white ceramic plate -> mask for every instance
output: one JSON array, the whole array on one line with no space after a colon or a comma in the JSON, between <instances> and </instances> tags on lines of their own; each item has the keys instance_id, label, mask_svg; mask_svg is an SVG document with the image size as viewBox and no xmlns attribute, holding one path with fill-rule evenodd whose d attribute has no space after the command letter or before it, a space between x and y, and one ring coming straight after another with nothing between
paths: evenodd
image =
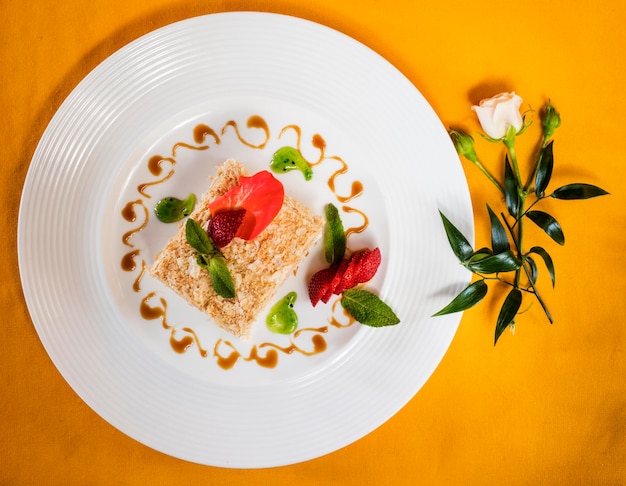
<instances>
[{"instance_id":1,"label":"white ceramic plate","mask_svg":"<svg viewBox=\"0 0 626 486\"><path fill-rule=\"evenodd\" d=\"M324 455L355 441L385 422L416 394L442 359L458 326L459 315L430 318L467 283L468 275L459 267L447 243L438 212L442 209L466 234L473 236L471 201L458 158L441 123L415 87L384 59L354 40L328 28L296 18L264 13L225 13L194 18L162 28L135 41L108 58L78 85L51 120L33 157L24 188L18 227L19 263L26 300L37 332L56 367L81 398L110 424L149 447L189 461L221 467L256 468L292 464ZM321 215L328 201L340 206L346 227L359 227L367 216L369 226L348 239L351 248L380 246L384 258L380 271L366 287L380 294L403 320L398 326L376 330L356 324L346 327L331 326L332 317L344 325L345 317L330 304L311 308L306 293L306 277L323 266L322 247L318 244L277 295L277 299L291 289L299 293L295 308L305 331L299 337L271 334L264 326L262 314L249 344L228 336L158 282L140 272L177 228L157 221L151 211L159 197L202 193L216 165L231 156L243 161L253 172L267 167L274 151L283 145L298 145L308 161L323 159L309 183L296 171L280 177L287 191ZM302 352L278 353L273 369L252 358L252 346L267 355L267 343L283 348L294 345ZM156 319L145 319L139 311L143 301L154 310L166 309L168 330ZM326 184L338 165L337 156L347 163L348 172L337 178L335 193ZM363 193L349 202L340 202L355 181L363 183ZM203 123L218 134L194 140L194 128ZM166 158L159 175L147 162L156 155ZM175 351L170 339L192 343L183 354ZM173 176L140 192L137 186L161 180L171 169ZM240 357L229 370L220 359L233 354ZM135 267L122 265L123 257L135 250ZM135 222L121 216L128 204L138 216ZM125 233L145 223L145 228L123 241ZM320 339L325 351L308 356ZM267 129L248 122L257 115ZM326 144L322 154L319 136Z\"/></svg>"}]
</instances>

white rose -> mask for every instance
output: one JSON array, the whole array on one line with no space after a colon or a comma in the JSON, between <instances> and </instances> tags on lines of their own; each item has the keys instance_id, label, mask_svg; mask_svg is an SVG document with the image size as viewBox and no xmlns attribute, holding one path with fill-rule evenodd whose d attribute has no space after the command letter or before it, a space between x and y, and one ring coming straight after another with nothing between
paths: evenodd
<instances>
[{"instance_id":1,"label":"white rose","mask_svg":"<svg viewBox=\"0 0 626 486\"><path fill-rule=\"evenodd\" d=\"M513 126L517 132L523 127L523 120L519 110L523 99L514 92L510 93L501 93L491 98L480 101L478 106L472 106L472 110L476 112L480 123L485 133L490 137L494 139L500 139L505 137L510 127Z\"/></svg>"}]
</instances>

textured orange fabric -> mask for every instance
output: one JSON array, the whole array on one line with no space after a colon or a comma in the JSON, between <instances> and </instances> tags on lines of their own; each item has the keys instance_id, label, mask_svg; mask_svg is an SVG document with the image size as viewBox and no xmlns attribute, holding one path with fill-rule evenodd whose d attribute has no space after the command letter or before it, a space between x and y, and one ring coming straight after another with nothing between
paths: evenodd
<instances>
[{"instance_id":1,"label":"textured orange fabric","mask_svg":"<svg viewBox=\"0 0 626 486\"><path fill-rule=\"evenodd\" d=\"M3 277L0 300L3 323L0 327L1 400L0 405L0 484L355 484L478 484L626 485L626 267L623 256L626 249L626 171L623 157L626 63L625 2L612 0L598 5L564 0L511 2L492 7L492 2L335 0L239 0L227 1L117 0L5 1L0 3L1 128L0 190L3 196L0 272ZM263 10L295 15L328 25L354 37L390 60L419 88L445 124L478 129L469 105L503 90L514 90L536 109L549 97L562 113L563 123L557 132L556 183L583 181L603 186L612 195L591 201L550 203L565 231L566 245L556 248L538 231L528 236L551 248L557 272L556 288L543 291L556 322L550 326L536 305L520 318L514 335L507 331L494 349L493 332L498 305L486 303L465 313L448 353L424 388L391 420L361 440L330 455L298 465L258 471L220 469L191 464L158 453L124 435L101 419L71 390L50 361L32 325L21 290L17 260L16 230L21 189L36 145L57 107L86 74L120 47L151 30L187 17L226 10ZM501 205L498 195L475 168L463 162L475 208L477 244L490 241L486 204ZM488 145L484 160L494 169L502 152ZM531 144L519 147L520 155L532 151Z\"/></svg>"}]
</instances>

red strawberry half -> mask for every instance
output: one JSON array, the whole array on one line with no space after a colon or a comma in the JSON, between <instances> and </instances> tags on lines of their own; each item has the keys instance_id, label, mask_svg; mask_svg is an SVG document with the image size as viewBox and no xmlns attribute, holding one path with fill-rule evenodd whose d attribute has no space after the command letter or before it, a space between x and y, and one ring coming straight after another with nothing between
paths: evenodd
<instances>
[{"instance_id":1,"label":"red strawberry half","mask_svg":"<svg viewBox=\"0 0 626 486\"><path fill-rule=\"evenodd\" d=\"M212 217L209 222L208 231L209 236L217 247L221 248L229 244L235 236L242 224L246 213L246 209L237 209L233 210L227 210L219 212Z\"/></svg>"}]
</instances>

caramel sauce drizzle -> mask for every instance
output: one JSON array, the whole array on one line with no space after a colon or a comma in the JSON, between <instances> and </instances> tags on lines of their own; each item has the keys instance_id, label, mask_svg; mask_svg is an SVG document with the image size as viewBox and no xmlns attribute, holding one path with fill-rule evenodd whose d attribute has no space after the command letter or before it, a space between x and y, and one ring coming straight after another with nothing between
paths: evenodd
<instances>
[{"instance_id":1,"label":"caramel sauce drizzle","mask_svg":"<svg viewBox=\"0 0 626 486\"><path fill-rule=\"evenodd\" d=\"M349 238L350 235L354 233L360 233L364 231L368 227L369 223L369 219L366 214L362 211L358 209L348 206L343 206L343 210L348 213L357 213L361 215L363 219L363 224L359 226L351 227L346 230L346 238Z\"/></svg>"},{"instance_id":2,"label":"caramel sauce drizzle","mask_svg":"<svg viewBox=\"0 0 626 486\"><path fill-rule=\"evenodd\" d=\"M142 258L141 263L141 269L138 276L137 277L134 282L132 287L134 292L140 292L141 289L140 286L141 281L146 269L146 265L144 260Z\"/></svg>"},{"instance_id":3,"label":"caramel sauce drizzle","mask_svg":"<svg viewBox=\"0 0 626 486\"><path fill-rule=\"evenodd\" d=\"M239 352L232 344L230 341L225 341L221 339L218 339L214 346L213 355L217 358L217 362L218 366L225 370L231 369L237 362L241 356ZM227 355L223 355L219 353L218 349L222 343L231 349L231 352Z\"/></svg>"},{"instance_id":4,"label":"caramel sauce drizzle","mask_svg":"<svg viewBox=\"0 0 626 486\"><path fill-rule=\"evenodd\" d=\"M351 191L349 195L345 196L340 196L336 190L335 181L337 177L344 174L348 172L348 166L346 162L341 158L337 156L332 156L327 158L329 158L340 162L341 166L338 170L333 173L328 181L328 186L332 192L336 195L338 202L344 203L349 201L361 195L363 191L363 184L359 181L353 181L351 187Z\"/></svg>"},{"instance_id":5,"label":"caramel sauce drizzle","mask_svg":"<svg viewBox=\"0 0 626 486\"><path fill-rule=\"evenodd\" d=\"M311 167L319 164L323 161L325 157L324 152L326 144L323 138L319 134L315 134L312 139L312 145L316 148L320 150L320 155L317 161L313 162L306 159L307 164ZM296 134L296 147L302 156L301 145L301 140L302 136L300 127L296 125L287 125L281 129L278 137L279 139L289 130L293 130Z\"/></svg>"},{"instance_id":6,"label":"caramel sauce drizzle","mask_svg":"<svg viewBox=\"0 0 626 486\"><path fill-rule=\"evenodd\" d=\"M343 307L339 305L340 303L340 299L338 299L333 302L332 307L332 314L329 320L330 325L337 328L346 328L352 326L356 321ZM338 306L341 307L342 313L346 321L345 323L340 322L335 316Z\"/></svg>"},{"instance_id":7,"label":"caramel sauce drizzle","mask_svg":"<svg viewBox=\"0 0 626 486\"><path fill-rule=\"evenodd\" d=\"M218 366L225 370L231 369L237 363L240 358L246 361L254 361L259 365L266 368L274 368L278 363L278 352L286 354L290 354L298 352L306 356L312 356L323 352L328 348L324 337L320 334L328 332L328 326L317 328L304 328L295 332L289 346L283 347L270 342L265 342L258 345L254 344L245 358L238 349L231 342L220 339L215 343L213 354L217 361ZM298 345L294 342L304 332L314 333L311 337L311 342L313 346L313 350L308 350ZM221 354L220 349L222 344L230 350L227 354ZM259 350L265 350L265 354L261 355Z\"/></svg>"},{"instance_id":8,"label":"caramel sauce drizzle","mask_svg":"<svg viewBox=\"0 0 626 486\"><path fill-rule=\"evenodd\" d=\"M270 133L269 128L265 120L261 117L257 115L253 115L248 118L247 123L247 128L254 128L263 130L265 133L265 139L262 143L255 145L244 139L239 130L238 124L233 120L228 121L221 130L222 135L224 135L228 127L233 127L240 142L249 147L257 149L261 149L265 147L270 138Z\"/></svg>"},{"instance_id":9,"label":"caramel sauce drizzle","mask_svg":"<svg viewBox=\"0 0 626 486\"><path fill-rule=\"evenodd\" d=\"M156 292L150 292L142 301L140 307L140 314L144 319L149 320L161 319L162 326L166 329L170 329L171 327L167 322L167 303L165 299L161 297L159 299L161 303L161 306L152 306L148 304L148 301L156 296Z\"/></svg>"},{"instance_id":10,"label":"caramel sauce drizzle","mask_svg":"<svg viewBox=\"0 0 626 486\"><path fill-rule=\"evenodd\" d=\"M278 352L274 349L268 349L264 356L259 355L258 352L257 345L254 345L251 349L248 357L243 359L246 361L254 361L262 367L269 368L273 368L277 366L278 360Z\"/></svg>"},{"instance_id":11,"label":"caramel sauce drizzle","mask_svg":"<svg viewBox=\"0 0 626 486\"><path fill-rule=\"evenodd\" d=\"M173 146L172 151L172 156L174 157L176 156L176 152L178 148L183 148L191 150L195 150L200 151L209 149L209 146L196 146L182 142L178 142Z\"/></svg>"},{"instance_id":12,"label":"caramel sauce drizzle","mask_svg":"<svg viewBox=\"0 0 626 486\"><path fill-rule=\"evenodd\" d=\"M163 169L162 169L161 165L163 161L169 162L172 166L168 174L162 178L158 180L140 184L137 189L140 194L147 198L151 198L151 196L145 192L148 187L163 183L173 176L176 162L174 158L165 158L159 155L155 155L150 158L147 165L150 173L157 177L161 175ZM172 150L174 153L174 148Z\"/></svg>"},{"instance_id":13,"label":"caramel sauce drizzle","mask_svg":"<svg viewBox=\"0 0 626 486\"><path fill-rule=\"evenodd\" d=\"M129 272L135 270L136 266L135 257L140 253L141 249L135 249L123 256L121 263L121 268L125 271Z\"/></svg>"},{"instance_id":14,"label":"caramel sauce drizzle","mask_svg":"<svg viewBox=\"0 0 626 486\"><path fill-rule=\"evenodd\" d=\"M180 330L187 334L178 339L175 336L177 329L173 327L170 336L170 345L174 351L180 354L185 353L189 347L190 347L195 343L200 354L203 358L207 357L208 353L206 349L202 348L199 338L193 329L185 327Z\"/></svg>"},{"instance_id":15,"label":"caramel sauce drizzle","mask_svg":"<svg viewBox=\"0 0 626 486\"><path fill-rule=\"evenodd\" d=\"M212 136L216 144L220 144L220 139L218 135L212 128L204 124L200 124L193 128L193 135L194 141L198 144L203 144L207 136L207 135Z\"/></svg>"},{"instance_id":16,"label":"caramel sauce drizzle","mask_svg":"<svg viewBox=\"0 0 626 486\"><path fill-rule=\"evenodd\" d=\"M129 242L130 238L136 233L142 230L147 226L149 217L149 212L147 208L141 199L135 201L131 201L124 207L122 211L122 215L127 221L134 222L136 219L136 213L134 208L137 204L142 207L144 211L144 220L142 224L138 227L127 232L122 236L122 240L123 244L132 248L135 246Z\"/></svg>"}]
</instances>

